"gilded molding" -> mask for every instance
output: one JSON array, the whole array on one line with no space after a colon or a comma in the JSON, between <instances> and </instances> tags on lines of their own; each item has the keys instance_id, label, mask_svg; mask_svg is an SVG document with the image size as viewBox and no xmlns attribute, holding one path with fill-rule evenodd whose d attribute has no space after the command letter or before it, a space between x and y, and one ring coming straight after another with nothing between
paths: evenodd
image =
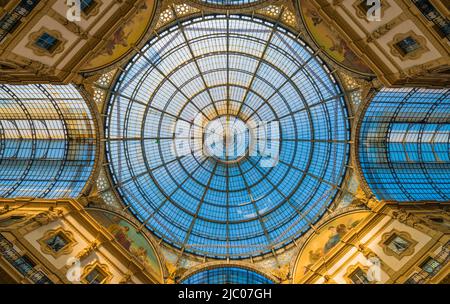
<instances>
[{"instance_id":1,"label":"gilded molding","mask_svg":"<svg viewBox=\"0 0 450 304\"><path fill-rule=\"evenodd\" d=\"M367 0L357 0L351 5L354 7L355 11L357 17L367 20L367 15L365 11L364 12L360 6L363 1L365 2ZM384 16L385 11L392 6L389 4L389 0L382 0L381 3L381 18L385 17Z\"/></svg>"},{"instance_id":2,"label":"gilded molding","mask_svg":"<svg viewBox=\"0 0 450 304\"><path fill-rule=\"evenodd\" d=\"M395 229L392 229L392 230L388 232L383 234L379 243L379 245L383 250L384 253L388 256L393 256L400 260L405 257L413 255L415 251L415 246L416 246L418 242L414 240L410 234L404 231L399 231ZM408 242L408 248L404 251L399 254L395 252L388 247L387 242L391 240L394 236L398 236Z\"/></svg>"},{"instance_id":3,"label":"gilded molding","mask_svg":"<svg viewBox=\"0 0 450 304\"><path fill-rule=\"evenodd\" d=\"M367 42L370 43L380 38L386 34L391 30L396 27L407 19L407 17L405 13L400 14L400 15L389 22L379 27L371 33L369 35L367 38Z\"/></svg>"},{"instance_id":4,"label":"gilded molding","mask_svg":"<svg viewBox=\"0 0 450 304\"><path fill-rule=\"evenodd\" d=\"M67 40L63 38L62 34L58 31L49 29L43 26L39 31L31 33L28 37L28 42L26 47L32 50L36 55L41 56L46 56L53 57L58 54L63 52ZM41 48L35 45L36 40L44 33L48 33L48 34L53 36L59 40L54 50L49 51Z\"/></svg>"},{"instance_id":5,"label":"gilded molding","mask_svg":"<svg viewBox=\"0 0 450 304\"><path fill-rule=\"evenodd\" d=\"M77 243L74 237L72 232L65 230L61 227L56 229L47 231L42 238L38 240L42 252L53 256L55 259L63 255L67 255L72 252L74 247ZM57 252L51 249L47 243L50 238L54 237L59 234L63 234L63 235L67 242L67 244Z\"/></svg>"},{"instance_id":6,"label":"gilded molding","mask_svg":"<svg viewBox=\"0 0 450 304\"><path fill-rule=\"evenodd\" d=\"M429 49L427 46L427 40L426 38L415 33L415 32L411 30L407 32L395 35L392 41L388 43L390 49L390 53L394 56L400 58L402 61L418 59L425 53L429 51ZM418 49L404 55L397 46L397 43L408 37L411 37L420 45Z\"/></svg>"},{"instance_id":7,"label":"gilded molding","mask_svg":"<svg viewBox=\"0 0 450 304\"><path fill-rule=\"evenodd\" d=\"M76 257L78 260L82 260L89 256L89 255L97 249L100 244L100 242L96 240L94 240L85 248L76 255Z\"/></svg>"},{"instance_id":8,"label":"gilded molding","mask_svg":"<svg viewBox=\"0 0 450 304\"><path fill-rule=\"evenodd\" d=\"M362 265L362 264L358 262L354 264L347 267L346 272L344 276L344 280L349 284L355 284L351 278L351 276L358 268L360 269L367 275L368 270L369 272L369 267L367 266Z\"/></svg>"},{"instance_id":9,"label":"gilded molding","mask_svg":"<svg viewBox=\"0 0 450 304\"><path fill-rule=\"evenodd\" d=\"M105 277L101 283L102 284L108 284L111 280L113 277L112 273L109 270L108 265L99 263L98 261L95 261L85 267L83 271L83 273L81 277L81 282L86 283L88 283L86 279L89 274L92 270L96 269L104 275Z\"/></svg>"},{"instance_id":10,"label":"gilded molding","mask_svg":"<svg viewBox=\"0 0 450 304\"><path fill-rule=\"evenodd\" d=\"M90 10L86 14L83 10L81 13L81 16L85 19L87 20L94 16L98 15L100 7L102 6L103 2L99 0L94 0L95 6ZM120 2L119 0L118 2Z\"/></svg>"}]
</instances>

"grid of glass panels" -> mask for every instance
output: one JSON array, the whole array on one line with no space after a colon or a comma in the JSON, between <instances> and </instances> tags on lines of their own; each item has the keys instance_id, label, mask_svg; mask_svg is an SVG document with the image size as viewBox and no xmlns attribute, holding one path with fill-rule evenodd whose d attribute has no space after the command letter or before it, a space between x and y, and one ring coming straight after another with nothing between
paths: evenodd
<instances>
[{"instance_id":1,"label":"grid of glass panels","mask_svg":"<svg viewBox=\"0 0 450 304\"><path fill-rule=\"evenodd\" d=\"M373 99L366 113L362 123L360 133L359 158L363 174L368 184L378 199L401 201L419 201L423 200L442 201L449 201L450 195L450 89L437 90L427 89L403 88L401 89L382 89Z\"/></svg>"},{"instance_id":2,"label":"grid of glass panels","mask_svg":"<svg viewBox=\"0 0 450 304\"><path fill-rule=\"evenodd\" d=\"M199 272L194 274L183 281L182 284L273 284L273 282L267 278L253 271L248 270L243 268L233 267L221 267L219 268L215 268Z\"/></svg>"},{"instance_id":3,"label":"grid of glass panels","mask_svg":"<svg viewBox=\"0 0 450 304\"><path fill-rule=\"evenodd\" d=\"M278 249L304 233L322 216L337 193L345 173L348 156L349 125L342 91L331 72L311 48L293 34L281 27L260 19L234 15L211 15L182 22L156 36L129 63L118 79L110 95L106 123L106 144L108 163L115 187L125 203L141 222L165 241L187 252L220 258L239 258L266 253ZM181 156L173 152L177 122L182 122L189 127L195 127L198 116L205 121L211 121L223 115L236 117L245 122L272 122L279 126L279 147L278 164L273 167L261 167L262 155L246 157L235 163L220 162L195 149Z\"/></svg>"},{"instance_id":4,"label":"grid of glass panels","mask_svg":"<svg viewBox=\"0 0 450 304\"><path fill-rule=\"evenodd\" d=\"M83 98L75 87L71 85L0 85L0 196L5 198L20 197L53 198L76 197L80 194L92 172L95 158L95 127L89 110Z\"/></svg>"}]
</instances>

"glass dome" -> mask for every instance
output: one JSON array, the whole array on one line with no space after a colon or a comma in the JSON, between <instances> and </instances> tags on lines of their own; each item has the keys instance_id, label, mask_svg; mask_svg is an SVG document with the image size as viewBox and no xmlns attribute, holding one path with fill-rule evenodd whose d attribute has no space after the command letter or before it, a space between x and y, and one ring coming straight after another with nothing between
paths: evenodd
<instances>
[{"instance_id":1,"label":"glass dome","mask_svg":"<svg viewBox=\"0 0 450 304\"><path fill-rule=\"evenodd\" d=\"M324 213L339 190L348 160L349 127L343 92L330 71L312 49L284 28L260 19L234 15L212 15L181 22L156 36L131 60L117 80L111 94L107 112L106 146L109 167L115 188L123 201L142 223L166 242L187 252L218 258L240 258L267 253L280 248L306 232Z\"/></svg>"},{"instance_id":2,"label":"glass dome","mask_svg":"<svg viewBox=\"0 0 450 304\"><path fill-rule=\"evenodd\" d=\"M267 278L260 274L243 268L237 267L219 267L198 272L190 276L181 283L184 284L273 284L273 282Z\"/></svg>"}]
</instances>

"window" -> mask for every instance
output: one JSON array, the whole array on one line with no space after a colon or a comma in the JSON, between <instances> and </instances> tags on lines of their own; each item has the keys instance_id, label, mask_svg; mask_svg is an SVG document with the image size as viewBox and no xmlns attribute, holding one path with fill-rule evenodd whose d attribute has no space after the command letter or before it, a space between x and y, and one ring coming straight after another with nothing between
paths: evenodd
<instances>
[{"instance_id":1,"label":"window","mask_svg":"<svg viewBox=\"0 0 450 304\"><path fill-rule=\"evenodd\" d=\"M73 248L77 243L72 233L72 232L60 228L53 230L46 231L44 235L39 241L41 247L41 251L47 254L52 255L55 259L61 256L70 254L73 250Z\"/></svg>"},{"instance_id":2,"label":"window","mask_svg":"<svg viewBox=\"0 0 450 304\"><path fill-rule=\"evenodd\" d=\"M81 0L80 2L81 6L81 10L84 14L89 15L94 9L97 5L97 2L93 0Z\"/></svg>"},{"instance_id":3,"label":"window","mask_svg":"<svg viewBox=\"0 0 450 304\"><path fill-rule=\"evenodd\" d=\"M26 216L19 215L16 215L3 219L0 220L0 227L7 227L16 223L24 219L25 217Z\"/></svg>"},{"instance_id":4,"label":"window","mask_svg":"<svg viewBox=\"0 0 450 304\"><path fill-rule=\"evenodd\" d=\"M395 234L385 243L390 250L398 255L400 255L406 251L409 248L410 244L409 242L398 235Z\"/></svg>"},{"instance_id":5,"label":"window","mask_svg":"<svg viewBox=\"0 0 450 304\"><path fill-rule=\"evenodd\" d=\"M412 0L412 1L425 17L430 21L434 23L433 27L442 38L446 38L450 40L450 20L441 14L433 5L429 0ZM448 10L450 2L446 1L448 2L444 5L447 5Z\"/></svg>"},{"instance_id":6,"label":"window","mask_svg":"<svg viewBox=\"0 0 450 304\"><path fill-rule=\"evenodd\" d=\"M369 4L367 0L360 0L360 4L359 2L358 7L362 13L366 16L370 8L374 7L374 4L370 3ZM383 7L383 3L381 1L381 7Z\"/></svg>"},{"instance_id":7,"label":"window","mask_svg":"<svg viewBox=\"0 0 450 304\"><path fill-rule=\"evenodd\" d=\"M39 2L38 0L29 0L27 1L20 1L15 7L12 11L5 14L3 16L0 20L0 42L9 34L13 33L14 30L19 27L21 23L21 19L27 16ZM0 6L6 6L11 1L5 0L0 1Z\"/></svg>"},{"instance_id":8,"label":"window","mask_svg":"<svg viewBox=\"0 0 450 304\"><path fill-rule=\"evenodd\" d=\"M432 276L440 269L441 265L438 261L430 257L430 258L427 259L425 263L423 263L421 267L422 269L423 270Z\"/></svg>"},{"instance_id":9,"label":"window","mask_svg":"<svg viewBox=\"0 0 450 304\"><path fill-rule=\"evenodd\" d=\"M25 255L20 258L15 260L13 263L15 267L22 275L26 276L31 273L33 269L36 265L28 256Z\"/></svg>"},{"instance_id":10,"label":"window","mask_svg":"<svg viewBox=\"0 0 450 304\"><path fill-rule=\"evenodd\" d=\"M351 273L349 277L351 281L355 284L369 284L370 282L368 279L367 275L362 269L358 267L356 270Z\"/></svg>"},{"instance_id":11,"label":"window","mask_svg":"<svg viewBox=\"0 0 450 304\"><path fill-rule=\"evenodd\" d=\"M68 245L70 241L68 239L64 233L63 232L59 232L47 240L46 243L49 248L56 253L60 251Z\"/></svg>"},{"instance_id":12,"label":"window","mask_svg":"<svg viewBox=\"0 0 450 304\"><path fill-rule=\"evenodd\" d=\"M409 36L396 43L395 45L402 55L406 55L411 53L419 49L420 49L421 46L420 45L415 39L410 36Z\"/></svg>"},{"instance_id":13,"label":"window","mask_svg":"<svg viewBox=\"0 0 450 304\"><path fill-rule=\"evenodd\" d=\"M85 275L84 282L87 284L105 284L108 276L99 266L95 266L92 270L90 270L86 276Z\"/></svg>"},{"instance_id":14,"label":"window","mask_svg":"<svg viewBox=\"0 0 450 304\"><path fill-rule=\"evenodd\" d=\"M405 284L418 284L416 280L415 281L414 277L410 277L412 278L408 278L404 283Z\"/></svg>"},{"instance_id":15,"label":"window","mask_svg":"<svg viewBox=\"0 0 450 304\"><path fill-rule=\"evenodd\" d=\"M434 222L437 223L442 224L444 223L444 219L440 217L430 217L429 219Z\"/></svg>"},{"instance_id":16,"label":"window","mask_svg":"<svg viewBox=\"0 0 450 304\"><path fill-rule=\"evenodd\" d=\"M384 253L389 256L393 256L400 260L404 257L412 255L414 252L417 242L412 238L410 234L404 231L399 231L394 229L389 232L382 235L382 238L379 244L381 248L383 248Z\"/></svg>"},{"instance_id":17,"label":"window","mask_svg":"<svg viewBox=\"0 0 450 304\"><path fill-rule=\"evenodd\" d=\"M41 34L35 42L35 45L42 49L44 49L51 53L56 49L60 42L58 39L51 35L45 32L42 34Z\"/></svg>"}]
</instances>

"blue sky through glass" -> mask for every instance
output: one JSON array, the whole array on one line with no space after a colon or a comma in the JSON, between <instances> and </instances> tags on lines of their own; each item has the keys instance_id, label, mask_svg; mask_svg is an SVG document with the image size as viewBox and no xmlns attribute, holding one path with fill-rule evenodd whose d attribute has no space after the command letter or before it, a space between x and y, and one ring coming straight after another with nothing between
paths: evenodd
<instances>
[{"instance_id":1,"label":"blue sky through glass","mask_svg":"<svg viewBox=\"0 0 450 304\"><path fill-rule=\"evenodd\" d=\"M75 87L71 85L48 85L0 85L0 197L25 197L48 198L77 197L85 186L92 172L95 158L96 144L94 124L88 107L84 99Z\"/></svg>"},{"instance_id":2,"label":"blue sky through glass","mask_svg":"<svg viewBox=\"0 0 450 304\"><path fill-rule=\"evenodd\" d=\"M365 179L378 199L403 201L419 201L423 200L442 201L449 201L450 195L450 89L444 89L440 90L404 88L400 89L382 89L373 99L366 113L361 126L359 152L360 162Z\"/></svg>"},{"instance_id":3,"label":"blue sky through glass","mask_svg":"<svg viewBox=\"0 0 450 304\"><path fill-rule=\"evenodd\" d=\"M242 16L213 15L182 22L154 37L127 66L115 85L109 102L106 134L108 163L114 183L125 204L152 231L167 242L186 251L208 256L237 258L266 253L279 248L305 232L321 217L335 196L342 181L348 159L349 128L343 93L331 72L306 44L284 29L266 21ZM224 115L236 117L245 122L270 122L279 126L279 147L278 164L273 167L261 167L261 155L247 156L234 163L222 162L197 150L181 156L172 153L175 122L181 121L194 127L196 117L200 116L208 122Z\"/></svg>"},{"instance_id":4,"label":"blue sky through glass","mask_svg":"<svg viewBox=\"0 0 450 304\"><path fill-rule=\"evenodd\" d=\"M182 284L273 284L273 282L267 278L262 275L252 271L246 269L235 267L221 267L219 268L215 268L199 272L194 274L183 281Z\"/></svg>"}]
</instances>

